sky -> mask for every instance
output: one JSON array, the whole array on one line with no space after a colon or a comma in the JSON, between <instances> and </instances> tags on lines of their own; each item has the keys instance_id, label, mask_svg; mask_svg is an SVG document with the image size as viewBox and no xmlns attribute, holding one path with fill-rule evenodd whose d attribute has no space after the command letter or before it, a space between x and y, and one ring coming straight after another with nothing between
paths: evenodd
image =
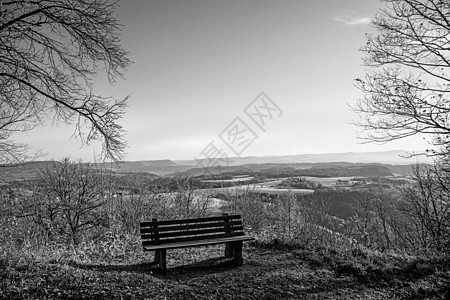
<instances>
[{"instance_id":1,"label":"sky","mask_svg":"<svg viewBox=\"0 0 450 300\"><path fill-rule=\"evenodd\" d=\"M133 63L125 73L125 78L112 86L100 81L95 85L95 92L120 98L130 95L129 106L121 123L128 133L126 137L128 144L126 160L184 159L203 158L214 150L232 156L252 156L375 151L423 149L427 146L417 137L381 145L360 143L357 139L358 128L351 123L359 118L350 108L362 94L353 84L354 78L363 77L366 71L362 64L363 53L358 50L366 41L365 34L374 32L369 23L381 5L377 0L310 0L129 0L122 1L117 13L124 27L121 36L122 44L129 52ZM101 144L95 143L87 148L71 137L74 127L61 125L54 127L49 124L17 137L36 149L42 149L47 158L58 159L69 156L74 159L91 160L101 151Z\"/></svg>"}]
</instances>

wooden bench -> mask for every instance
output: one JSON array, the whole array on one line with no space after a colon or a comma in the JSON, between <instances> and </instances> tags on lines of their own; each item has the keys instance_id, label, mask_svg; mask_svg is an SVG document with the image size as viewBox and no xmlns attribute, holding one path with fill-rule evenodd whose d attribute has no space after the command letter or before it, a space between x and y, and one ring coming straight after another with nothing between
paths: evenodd
<instances>
[{"instance_id":1,"label":"wooden bench","mask_svg":"<svg viewBox=\"0 0 450 300\"><path fill-rule=\"evenodd\" d=\"M211 245L225 243L225 258L232 258L237 265L243 265L242 250L243 241L250 241L255 239L245 235L243 231L242 221L240 215L229 215L225 214L221 216L190 219L183 219L159 221L155 219L148 222L140 222L140 228L141 238L144 251L155 251L155 256L154 261L162 271L166 272L166 250L171 249Z\"/></svg>"}]
</instances>

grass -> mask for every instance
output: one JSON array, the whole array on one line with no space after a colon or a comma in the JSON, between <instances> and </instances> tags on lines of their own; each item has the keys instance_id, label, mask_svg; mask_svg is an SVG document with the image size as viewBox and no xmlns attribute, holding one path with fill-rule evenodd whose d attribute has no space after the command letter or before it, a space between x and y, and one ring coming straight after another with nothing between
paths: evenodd
<instances>
[{"instance_id":1,"label":"grass","mask_svg":"<svg viewBox=\"0 0 450 300\"><path fill-rule=\"evenodd\" d=\"M311 249L299 246L280 243L247 243L244 249L244 265L236 268L223 258L223 245L195 248L180 249L168 251L168 271L166 275L161 274L151 262L153 254L141 252L138 240L129 239L82 245L76 248L53 248L39 250L25 249L15 259L11 258L0 260L0 299L7 299L351 299L448 299L450 295L450 261L440 258L429 260L385 254L367 250L362 248L346 252L323 248Z\"/></svg>"}]
</instances>

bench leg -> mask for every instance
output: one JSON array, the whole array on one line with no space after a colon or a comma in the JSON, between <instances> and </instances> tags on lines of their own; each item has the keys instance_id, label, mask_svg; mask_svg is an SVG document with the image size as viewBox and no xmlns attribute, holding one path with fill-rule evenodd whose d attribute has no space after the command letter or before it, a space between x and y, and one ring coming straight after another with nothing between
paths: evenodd
<instances>
[{"instance_id":1,"label":"bench leg","mask_svg":"<svg viewBox=\"0 0 450 300\"><path fill-rule=\"evenodd\" d=\"M231 242L227 242L225 245L225 258L229 258L233 257L233 246Z\"/></svg>"},{"instance_id":2,"label":"bench leg","mask_svg":"<svg viewBox=\"0 0 450 300\"><path fill-rule=\"evenodd\" d=\"M166 270L166 249L161 249L163 250L155 250L154 263L159 265L159 267L164 273Z\"/></svg>"},{"instance_id":3,"label":"bench leg","mask_svg":"<svg viewBox=\"0 0 450 300\"><path fill-rule=\"evenodd\" d=\"M159 268L164 272L166 272L166 249L163 249L159 251Z\"/></svg>"},{"instance_id":4,"label":"bench leg","mask_svg":"<svg viewBox=\"0 0 450 300\"><path fill-rule=\"evenodd\" d=\"M154 264L159 264L160 254L160 250L155 250L154 255Z\"/></svg>"},{"instance_id":5,"label":"bench leg","mask_svg":"<svg viewBox=\"0 0 450 300\"><path fill-rule=\"evenodd\" d=\"M241 241L236 241L238 242L233 242L232 245L233 260L238 266L242 266L243 264L242 250L243 242Z\"/></svg>"}]
</instances>

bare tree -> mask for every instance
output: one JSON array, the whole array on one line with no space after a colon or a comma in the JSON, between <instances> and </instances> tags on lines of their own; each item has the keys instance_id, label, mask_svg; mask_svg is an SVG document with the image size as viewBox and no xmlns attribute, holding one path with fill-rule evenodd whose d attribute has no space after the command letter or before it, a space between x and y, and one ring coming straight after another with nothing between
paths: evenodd
<instances>
[{"instance_id":1,"label":"bare tree","mask_svg":"<svg viewBox=\"0 0 450 300\"><path fill-rule=\"evenodd\" d=\"M104 190L107 180L101 170L97 169L92 164L74 163L67 158L59 162L53 161L41 170L37 183L37 187L33 194L33 199L30 205L34 214L33 218L37 225L41 226L50 236L56 235L68 237L71 242L76 243L80 242L81 238L81 233L90 229L106 224L99 208L105 203L105 197Z\"/></svg>"},{"instance_id":2,"label":"bare tree","mask_svg":"<svg viewBox=\"0 0 450 300\"><path fill-rule=\"evenodd\" d=\"M377 33L373 35L368 35L367 44L360 49L366 54L364 65L370 68L364 79L356 79L356 85L364 94L353 109L362 115L357 124L361 126L362 132L361 138L365 141L382 143L411 136L419 133L428 135L433 150L429 150L428 155L445 155L450 153L450 47L450 2L446 0L380 0L387 5L371 22Z\"/></svg>"},{"instance_id":3,"label":"bare tree","mask_svg":"<svg viewBox=\"0 0 450 300\"><path fill-rule=\"evenodd\" d=\"M446 167L439 164L428 166L416 166L413 168L417 186L405 189L403 202L401 208L407 215L409 215L414 227L414 232L421 248L427 250L447 251L450 244L450 174L449 170L443 171Z\"/></svg>"},{"instance_id":4,"label":"bare tree","mask_svg":"<svg viewBox=\"0 0 450 300\"><path fill-rule=\"evenodd\" d=\"M85 146L94 140L103 141L104 158L120 159L125 147L124 130L117 122L123 115L127 104L127 98L120 100L110 97L105 97L93 94L93 79L98 75L99 71L106 72L110 83L114 83L130 63L126 52L119 44L120 25L114 10L118 7L118 0L0 0L0 162L12 162L20 160L26 155L27 147L16 143L11 139L14 132L30 130L49 119L56 123L75 124L74 136Z\"/></svg>"}]
</instances>

